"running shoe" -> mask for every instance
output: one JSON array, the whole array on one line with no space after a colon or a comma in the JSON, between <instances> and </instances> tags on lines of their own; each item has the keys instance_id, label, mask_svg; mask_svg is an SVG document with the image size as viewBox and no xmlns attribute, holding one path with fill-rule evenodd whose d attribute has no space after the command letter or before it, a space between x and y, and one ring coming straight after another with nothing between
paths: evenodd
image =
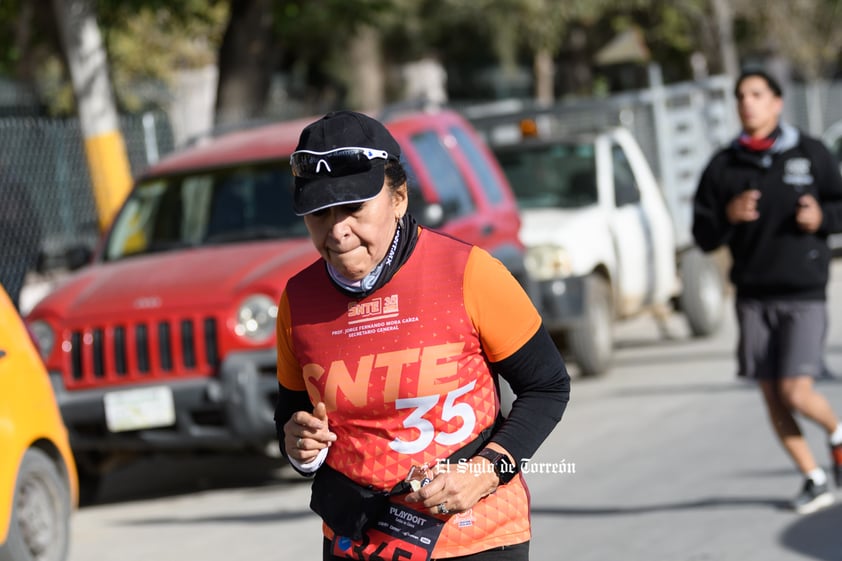
<instances>
[{"instance_id":1,"label":"running shoe","mask_svg":"<svg viewBox=\"0 0 842 561\"><path fill-rule=\"evenodd\" d=\"M820 485L808 478L804 483L801 491L792 502L792 507L798 514L807 514L812 513L829 506L834 502L834 497L829 491L827 482Z\"/></svg>"}]
</instances>

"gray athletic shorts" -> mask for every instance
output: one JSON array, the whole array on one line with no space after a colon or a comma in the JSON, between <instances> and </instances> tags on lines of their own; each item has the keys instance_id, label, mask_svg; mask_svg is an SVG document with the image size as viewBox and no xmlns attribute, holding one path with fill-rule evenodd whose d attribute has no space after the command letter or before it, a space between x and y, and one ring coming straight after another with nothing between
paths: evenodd
<instances>
[{"instance_id":1,"label":"gray athletic shorts","mask_svg":"<svg viewBox=\"0 0 842 561\"><path fill-rule=\"evenodd\" d=\"M738 348L739 376L761 379L771 379L802 376L818 376L822 371L824 348L828 324L828 315L825 301L761 301L742 298L736 301L736 312L740 330Z\"/></svg>"}]
</instances>

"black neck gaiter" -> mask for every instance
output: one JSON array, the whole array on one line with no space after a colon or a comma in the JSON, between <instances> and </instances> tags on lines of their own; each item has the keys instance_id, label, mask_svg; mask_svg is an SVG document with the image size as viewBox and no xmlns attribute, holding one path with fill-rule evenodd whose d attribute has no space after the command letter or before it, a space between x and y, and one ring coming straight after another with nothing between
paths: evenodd
<instances>
[{"instance_id":1,"label":"black neck gaiter","mask_svg":"<svg viewBox=\"0 0 842 561\"><path fill-rule=\"evenodd\" d=\"M417 242L418 236L418 228L416 220L407 212L398 223L392 243L386 256L376 268L372 275L376 275L376 279L365 278L359 287L353 287L349 286L336 277L337 273L326 263L328 274L334 284L343 294L356 299L362 299L371 294L387 283L407 260L411 254Z\"/></svg>"}]
</instances>

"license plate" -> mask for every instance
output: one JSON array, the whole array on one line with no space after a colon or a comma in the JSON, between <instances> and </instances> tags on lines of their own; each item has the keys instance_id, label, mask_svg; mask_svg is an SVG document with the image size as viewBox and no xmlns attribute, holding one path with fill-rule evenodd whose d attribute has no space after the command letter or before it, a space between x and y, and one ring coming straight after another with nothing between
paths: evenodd
<instances>
[{"instance_id":1,"label":"license plate","mask_svg":"<svg viewBox=\"0 0 842 561\"><path fill-rule=\"evenodd\" d=\"M175 425L175 410L172 392L169 387L162 386L114 392L104 395L104 402L107 426L111 432L117 432Z\"/></svg>"}]
</instances>

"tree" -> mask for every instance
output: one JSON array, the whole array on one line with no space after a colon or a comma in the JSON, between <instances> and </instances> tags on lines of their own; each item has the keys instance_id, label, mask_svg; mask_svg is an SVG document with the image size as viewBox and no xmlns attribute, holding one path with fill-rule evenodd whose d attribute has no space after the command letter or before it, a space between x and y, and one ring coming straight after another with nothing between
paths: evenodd
<instances>
[{"instance_id":1,"label":"tree","mask_svg":"<svg viewBox=\"0 0 842 561\"><path fill-rule=\"evenodd\" d=\"M551 0L521 0L522 8L518 12L530 50L533 54L533 65L535 80L535 96L537 103L550 104L555 99L554 86L554 61L572 22L593 17L603 8L603 3L595 0L570 0L562 2Z\"/></svg>"},{"instance_id":2,"label":"tree","mask_svg":"<svg viewBox=\"0 0 842 561\"><path fill-rule=\"evenodd\" d=\"M747 0L739 0L735 6L735 13L751 30L747 35L747 51L772 53L784 56L797 71L801 78L811 80L831 75L837 70L842 46L842 27L838 24L842 13L842 0L772 0L764 5L764 10L757 10L756 5Z\"/></svg>"},{"instance_id":3,"label":"tree","mask_svg":"<svg viewBox=\"0 0 842 561\"><path fill-rule=\"evenodd\" d=\"M217 64L222 37L229 14L228 2L224 0L181 0L177 2L162 0L98 0L97 13L110 63L112 81L118 106L122 111L133 112L154 107L167 107L170 101L169 93L179 73L186 70L202 69Z\"/></svg>"},{"instance_id":4,"label":"tree","mask_svg":"<svg viewBox=\"0 0 842 561\"><path fill-rule=\"evenodd\" d=\"M217 125L224 125L254 118L261 116L265 107L272 73L280 61L282 48L276 40L276 25L271 0L241 0L232 3L230 15L219 51L219 76L215 109Z\"/></svg>"},{"instance_id":5,"label":"tree","mask_svg":"<svg viewBox=\"0 0 842 561\"><path fill-rule=\"evenodd\" d=\"M444 0L446 14L454 14L459 21L485 29L485 35L490 43L488 47L494 52L504 77L513 77L518 65L521 49L526 48L534 58L533 63L536 98L546 99L548 87L552 93L552 78L553 66L551 60L562 39L562 28L566 22L562 19L548 16L549 11L566 10L562 2L539 0Z\"/></svg>"},{"instance_id":6,"label":"tree","mask_svg":"<svg viewBox=\"0 0 842 561\"><path fill-rule=\"evenodd\" d=\"M725 73L731 77L736 78L739 72L739 59L735 41L733 28L734 24L734 14L733 9L729 0L711 0L713 11L715 15L717 28L717 33L719 41L722 67Z\"/></svg>"},{"instance_id":7,"label":"tree","mask_svg":"<svg viewBox=\"0 0 842 561\"><path fill-rule=\"evenodd\" d=\"M85 148L99 215L100 227L104 229L108 225L129 191L131 184L130 168L122 135L120 131L108 73L107 60L94 10L90 0L53 0L53 6L59 26L62 44L64 48L73 85L81 128L85 141Z\"/></svg>"},{"instance_id":8,"label":"tree","mask_svg":"<svg viewBox=\"0 0 842 561\"><path fill-rule=\"evenodd\" d=\"M231 3L232 9L220 50L218 91L216 111L217 122L222 124L263 115L272 77L277 71L284 70L295 78L303 78L315 105L330 91L342 91L333 99L342 98L345 104L360 109L374 109L383 104L386 72L380 62L381 42L379 30L380 17L394 8L395 0L239 0Z\"/></svg>"},{"instance_id":9,"label":"tree","mask_svg":"<svg viewBox=\"0 0 842 561\"><path fill-rule=\"evenodd\" d=\"M504 73L511 76L517 67L522 52L526 52L531 59L534 84L533 89L536 100L540 103L551 103L554 99L555 61L571 27L576 22L595 19L605 8L607 0L568 0L561 2L554 0L443 0L441 13L446 15L448 19L464 22L465 26L485 29L483 36L489 42L485 45L475 45L476 49L489 48L496 54L497 60Z\"/></svg>"}]
</instances>

